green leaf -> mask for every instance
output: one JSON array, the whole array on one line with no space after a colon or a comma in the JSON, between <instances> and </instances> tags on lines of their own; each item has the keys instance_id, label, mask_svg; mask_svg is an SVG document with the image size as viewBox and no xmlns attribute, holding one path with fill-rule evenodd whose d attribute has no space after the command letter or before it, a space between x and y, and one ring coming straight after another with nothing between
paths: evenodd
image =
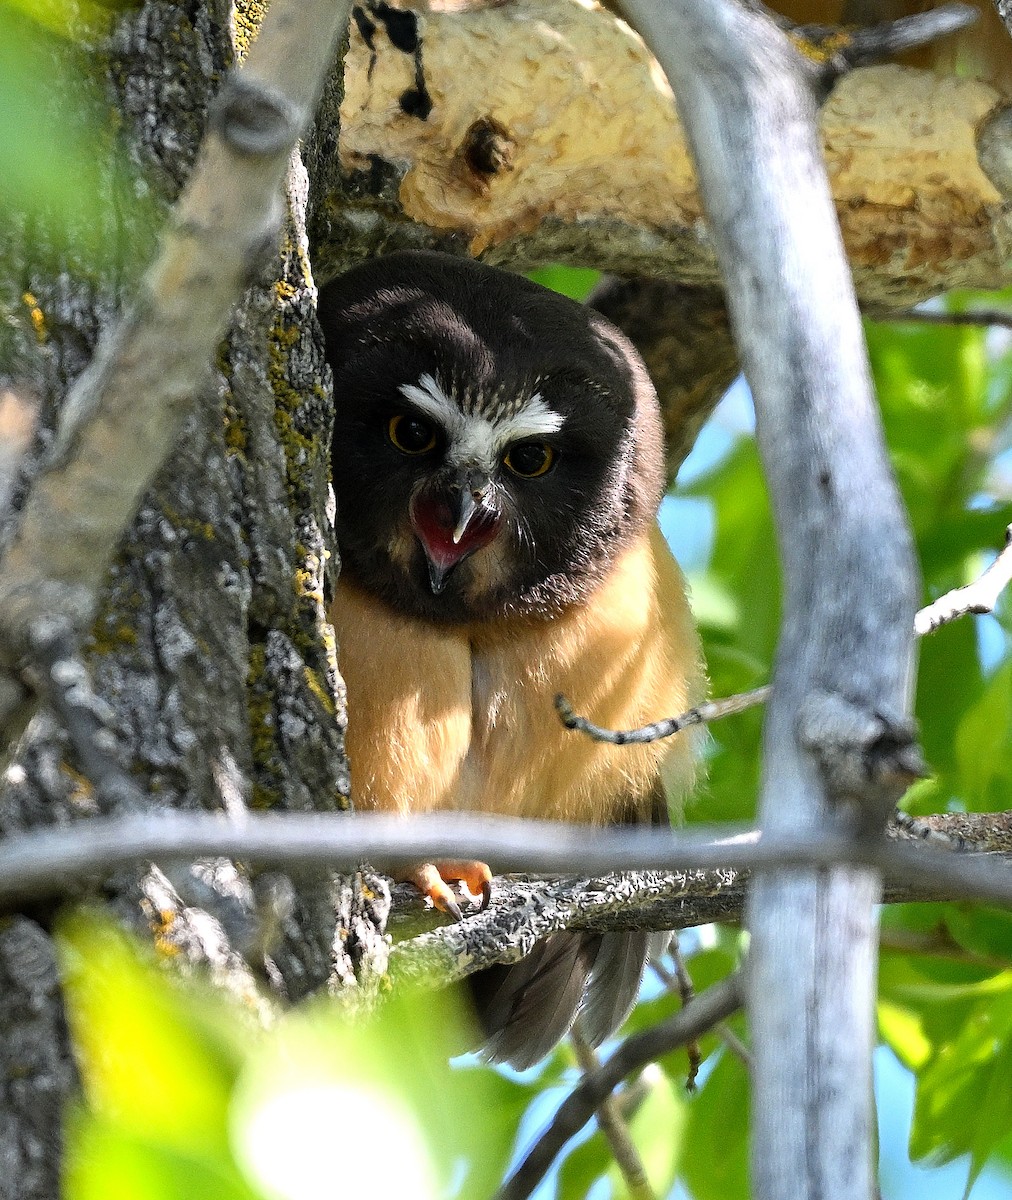
<instances>
[{"instance_id":1,"label":"green leaf","mask_svg":"<svg viewBox=\"0 0 1012 1200\"><path fill-rule=\"evenodd\" d=\"M656 1195L666 1195L675 1179L688 1117L688 1104L679 1088L674 1086L661 1071L647 1066L642 1075L642 1081L649 1089L647 1095L627 1123L630 1135L639 1154L650 1186ZM609 1172L615 1196L628 1196L629 1192L617 1165L613 1164Z\"/></svg>"},{"instance_id":2,"label":"green leaf","mask_svg":"<svg viewBox=\"0 0 1012 1200\"><path fill-rule=\"evenodd\" d=\"M530 272L526 275L531 280L580 302L585 300L597 284L602 274L597 270L553 264Z\"/></svg>"},{"instance_id":3,"label":"green leaf","mask_svg":"<svg viewBox=\"0 0 1012 1200\"><path fill-rule=\"evenodd\" d=\"M157 1128L149 1138L125 1130L119 1122L95 1114L78 1111L68 1123L67 1149L62 1194L66 1200L256 1200L257 1195L240 1175L228 1155L186 1153L157 1140Z\"/></svg>"},{"instance_id":4,"label":"green leaf","mask_svg":"<svg viewBox=\"0 0 1012 1200\"><path fill-rule=\"evenodd\" d=\"M952 1039L937 1045L930 1059L918 1075L914 1119L911 1132L911 1155L945 1162L968 1152L977 1172L993 1147L1007 1135L1012 1111L1012 1091L1009 1087L1009 1040L1012 1035L1012 973L1008 974L1003 995L992 995L973 1005L964 1023Z\"/></svg>"},{"instance_id":5,"label":"green leaf","mask_svg":"<svg viewBox=\"0 0 1012 1200\"><path fill-rule=\"evenodd\" d=\"M42 5L27 0L0 0L0 205L0 209L26 222L26 237L38 223L46 230L37 247L45 254L51 245L80 258L78 268L107 259L110 254L123 254L126 248L110 236L110 211L123 225L139 221L148 232L137 240L148 243L156 215L145 186L115 137L113 110L92 75L95 63L66 36L69 29L78 29L85 18L103 21L102 7L49 0Z\"/></svg>"},{"instance_id":6,"label":"green leaf","mask_svg":"<svg viewBox=\"0 0 1012 1200\"><path fill-rule=\"evenodd\" d=\"M749 1200L748 1169L749 1091L747 1074L741 1061L725 1049L702 1087L689 1105L688 1118L682 1141L683 1150L679 1167L680 1175L696 1200Z\"/></svg>"},{"instance_id":7,"label":"green leaf","mask_svg":"<svg viewBox=\"0 0 1012 1200\"><path fill-rule=\"evenodd\" d=\"M285 1018L251 1057L238 1083L233 1104L232 1125L237 1157L254 1179L269 1181L289 1177L287 1196L310 1199L327 1191L333 1156L330 1131L340 1128L350 1147L361 1147L361 1154L344 1154L341 1162L350 1195L368 1187L379 1195L395 1195L406 1189L420 1199L444 1195L460 1160L482 1160L493 1147L492 1174L502 1161L502 1140L490 1136L495 1105L508 1090L516 1101L520 1094L489 1070L453 1070L448 1057L470 1041L458 996L454 991L414 992L406 990L394 996L370 1022L352 1022L329 1002L306 1005ZM374 1148L387 1142L398 1147L397 1154L376 1157ZM292 1164L298 1164L298 1189L291 1181Z\"/></svg>"},{"instance_id":8,"label":"green leaf","mask_svg":"<svg viewBox=\"0 0 1012 1200\"><path fill-rule=\"evenodd\" d=\"M607 1174L612 1162L611 1150L603 1134L596 1128L591 1136L578 1145L564 1158L557 1175L555 1193L556 1200L584 1200L595 1183Z\"/></svg>"},{"instance_id":9,"label":"green leaf","mask_svg":"<svg viewBox=\"0 0 1012 1200\"><path fill-rule=\"evenodd\" d=\"M969 809L976 811L1001 811L1008 807L1012 788L1012 661L1007 661L988 681L979 698L968 709L960 721L955 736L956 763L962 783L961 797Z\"/></svg>"}]
</instances>

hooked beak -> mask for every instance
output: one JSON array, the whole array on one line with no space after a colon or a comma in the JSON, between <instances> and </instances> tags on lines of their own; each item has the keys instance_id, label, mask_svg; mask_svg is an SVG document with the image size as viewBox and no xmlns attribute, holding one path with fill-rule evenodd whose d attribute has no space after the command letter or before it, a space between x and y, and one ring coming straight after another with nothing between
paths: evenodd
<instances>
[{"instance_id":1,"label":"hooked beak","mask_svg":"<svg viewBox=\"0 0 1012 1200\"><path fill-rule=\"evenodd\" d=\"M475 469L467 469L460 472L447 489L438 491L424 491L413 497L410 507L411 524L426 556L430 584L433 595L438 595L444 590L449 575L459 563L493 540L498 530L500 519L498 512L487 503L490 486L488 475Z\"/></svg>"}]
</instances>

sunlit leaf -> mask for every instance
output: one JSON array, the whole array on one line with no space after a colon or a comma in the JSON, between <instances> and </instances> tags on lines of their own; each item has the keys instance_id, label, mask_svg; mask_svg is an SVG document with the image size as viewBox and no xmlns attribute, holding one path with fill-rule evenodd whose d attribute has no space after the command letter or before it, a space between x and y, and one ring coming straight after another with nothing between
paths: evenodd
<instances>
[{"instance_id":1,"label":"sunlit leaf","mask_svg":"<svg viewBox=\"0 0 1012 1200\"><path fill-rule=\"evenodd\" d=\"M227 1155L188 1153L174 1148L159 1140L157 1127L149 1137L127 1131L119 1122L91 1114L77 1114L70 1122L63 1194L66 1200L257 1200L260 1195L247 1184Z\"/></svg>"},{"instance_id":2,"label":"sunlit leaf","mask_svg":"<svg viewBox=\"0 0 1012 1200\"><path fill-rule=\"evenodd\" d=\"M542 285L578 301L584 301L601 278L600 272L592 269L573 267L557 264L547 266L528 273L528 278Z\"/></svg>"},{"instance_id":3,"label":"sunlit leaf","mask_svg":"<svg viewBox=\"0 0 1012 1200\"><path fill-rule=\"evenodd\" d=\"M647 1088L646 1095L626 1123L651 1188L656 1195L665 1195L674 1181L687 1123L687 1101L677 1087L673 1086L665 1074L656 1068L646 1067L639 1085ZM629 1191L619 1167L613 1163L608 1173L613 1185L613 1196L628 1197Z\"/></svg>"},{"instance_id":4,"label":"sunlit leaf","mask_svg":"<svg viewBox=\"0 0 1012 1200\"><path fill-rule=\"evenodd\" d=\"M115 222L140 222L147 229L155 227L155 210L146 188L116 138L114 112L94 77L94 66L86 51L67 36L101 9L96 5L85 6L50 0L38 7L33 0L0 0L0 195L0 209L17 218L21 236L37 239L40 254L51 248L78 256L82 268L128 252L112 235L119 227Z\"/></svg>"},{"instance_id":5,"label":"sunlit leaf","mask_svg":"<svg viewBox=\"0 0 1012 1200\"><path fill-rule=\"evenodd\" d=\"M241 1057L238 1048L213 1021L220 1013L220 1004L202 989L199 1005L146 962L124 935L103 924L79 920L64 929L61 940L65 970L68 1015L75 1040L88 1104L96 1113L118 1124L123 1133L150 1139L155 1132L160 1143L181 1152L213 1153L227 1145L229 1104Z\"/></svg>"}]
</instances>

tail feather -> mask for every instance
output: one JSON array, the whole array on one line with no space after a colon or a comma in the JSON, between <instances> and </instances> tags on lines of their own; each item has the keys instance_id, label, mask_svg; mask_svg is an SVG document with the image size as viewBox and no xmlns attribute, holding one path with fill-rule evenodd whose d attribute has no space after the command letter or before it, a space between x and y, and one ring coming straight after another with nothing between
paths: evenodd
<instances>
[{"instance_id":1,"label":"tail feather","mask_svg":"<svg viewBox=\"0 0 1012 1200\"><path fill-rule=\"evenodd\" d=\"M634 1006L653 936L645 932L602 934L560 932L539 941L528 956L515 964L492 967L469 978L472 999L486 1040L485 1054L491 1061L507 1063L520 1070L531 1066L546 1056L571 1027L578 1013L589 1040L597 1046L620 1026Z\"/></svg>"},{"instance_id":2,"label":"tail feather","mask_svg":"<svg viewBox=\"0 0 1012 1200\"><path fill-rule=\"evenodd\" d=\"M585 1001L579 1013L580 1028L592 1046L598 1046L614 1033L624 1022L635 1005L651 948L652 936L648 931L604 934L588 982Z\"/></svg>"},{"instance_id":3,"label":"tail feather","mask_svg":"<svg viewBox=\"0 0 1012 1200\"><path fill-rule=\"evenodd\" d=\"M585 984L596 953L597 936L557 933L538 942L527 956L516 964L495 966L470 977L468 981L479 1021L486 1038L485 1054L491 1061L506 1062L520 1070L531 1066L547 1055L571 1027L582 998Z\"/></svg>"}]
</instances>

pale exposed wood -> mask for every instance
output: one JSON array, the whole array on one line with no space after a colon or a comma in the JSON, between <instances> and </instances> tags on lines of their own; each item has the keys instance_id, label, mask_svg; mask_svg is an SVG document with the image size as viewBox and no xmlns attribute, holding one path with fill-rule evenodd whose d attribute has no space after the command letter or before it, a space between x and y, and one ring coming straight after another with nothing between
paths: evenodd
<instances>
[{"instance_id":1,"label":"pale exposed wood","mask_svg":"<svg viewBox=\"0 0 1012 1200\"><path fill-rule=\"evenodd\" d=\"M359 172L352 201L368 209L383 191L383 207L388 213L392 172L404 217L440 233L464 238L469 252L496 261L537 261L564 244L589 263L616 271L708 282L717 278L689 157L668 84L638 35L612 13L582 0L521 1L471 12L417 14L418 54L395 48L380 22L370 35L371 49L353 23L341 115L340 169ZM887 65L857 70L840 83L822 112L823 134L831 179L860 293L866 302L908 303L952 284L998 287L1012 280L1007 251L1009 224L1001 209L1002 195L977 163L976 132L1003 104L998 92L982 83ZM416 57L431 109L425 117L404 109L401 98L417 89ZM321 186L336 201L349 182L336 174ZM487 152L473 154L476 136Z\"/></svg>"}]
</instances>

